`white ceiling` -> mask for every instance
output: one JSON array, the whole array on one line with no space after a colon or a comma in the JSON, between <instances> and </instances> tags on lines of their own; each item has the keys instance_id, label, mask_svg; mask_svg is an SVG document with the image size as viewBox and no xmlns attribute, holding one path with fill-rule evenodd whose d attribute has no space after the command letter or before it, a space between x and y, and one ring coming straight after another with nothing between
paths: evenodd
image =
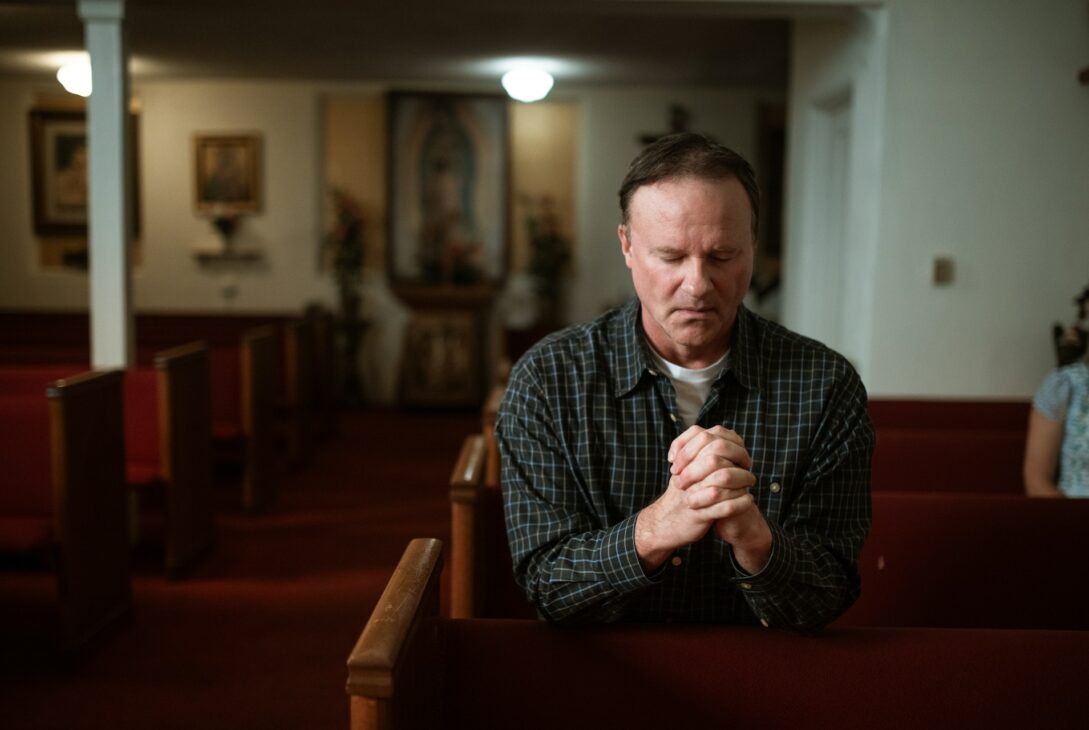
<instances>
[{"instance_id":1,"label":"white ceiling","mask_svg":"<svg viewBox=\"0 0 1089 730\"><path fill-rule=\"evenodd\" d=\"M648 83L738 85L783 88L789 68L790 17L843 10L777 3L765 5L703 0L401 0L392 2L321 0L127 0L126 26L134 78L259 78L426 83L494 83L511 57L532 56L551 59L558 90L564 85ZM76 13L76 0L0 0L0 78L49 77L56 70L58 53L82 48L82 25Z\"/></svg>"}]
</instances>

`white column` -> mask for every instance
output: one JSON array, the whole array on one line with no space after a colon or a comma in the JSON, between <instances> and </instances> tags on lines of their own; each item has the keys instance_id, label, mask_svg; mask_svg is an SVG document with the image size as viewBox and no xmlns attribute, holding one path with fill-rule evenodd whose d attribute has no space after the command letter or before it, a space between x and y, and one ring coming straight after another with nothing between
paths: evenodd
<instances>
[{"instance_id":1,"label":"white column","mask_svg":"<svg viewBox=\"0 0 1089 730\"><path fill-rule=\"evenodd\" d=\"M133 363L134 345L133 320L131 309L130 246L130 197L125 193L132 182L128 175L130 151L127 147L129 135L127 54L123 36L124 0L79 0L78 8L85 27L85 42L92 66L92 94L88 103L89 194L88 221L90 272L91 357L94 368L126 367Z\"/></svg>"}]
</instances>

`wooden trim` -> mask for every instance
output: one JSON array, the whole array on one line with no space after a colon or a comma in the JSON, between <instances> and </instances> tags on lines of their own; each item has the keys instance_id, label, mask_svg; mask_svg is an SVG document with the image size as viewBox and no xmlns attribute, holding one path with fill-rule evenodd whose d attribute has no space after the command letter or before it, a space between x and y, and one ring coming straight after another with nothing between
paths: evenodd
<instances>
[{"instance_id":1,"label":"wooden trim","mask_svg":"<svg viewBox=\"0 0 1089 730\"><path fill-rule=\"evenodd\" d=\"M274 326L262 326L245 331L241 338L240 366L241 370L242 428L246 438L246 447L243 481L243 506L249 513L266 510L275 501L274 438L274 414L277 385L276 380L277 335Z\"/></svg>"},{"instance_id":2,"label":"wooden trim","mask_svg":"<svg viewBox=\"0 0 1089 730\"><path fill-rule=\"evenodd\" d=\"M458 502L473 502L477 501L479 487L482 483L487 453L484 435L475 434L465 438L458 458L449 480L451 501Z\"/></svg>"},{"instance_id":3,"label":"wooden trim","mask_svg":"<svg viewBox=\"0 0 1089 730\"><path fill-rule=\"evenodd\" d=\"M108 627L126 619L130 612L132 599L129 545L128 506L125 478L123 416L123 371L112 370L91 372L56 381L47 388L51 423L51 450L55 529L59 545L57 571L61 621L65 645L72 650L87 643Z\"/></svg>"},{"instance_id":4,"label":"wooden trim","mask_svg":"<svg viewBox=\"0 0 1089 730\"><path fill-rule=\"evenodd\" d=\"M477 508L480 498L487 454L484 435L476 434L466 437L450 479L451 523L450 615L454 618L471 618L474 614L475 597L478 572L476 568L477 556Z\"/></svg>"},{"instance_id":5,"label":"wooden trim","mask_svg":"<svg viewBox=\"0 0 1089 730\"><path fill-rule=\"evenodd\" d=\"M505 393L506 381L494 384L487 397L482 412L482 422L483 432L487 442L487 460L484 483L490 487L498 487L500 482L500 460L495 432L495 428L498 411Z\"/></svg>"},{"instance_id":6,"label":"wooden trim","mask_svg":"<svg viewBox=\"0 0 1089 730\"><path fill-rule=\"evenodd\" d=\"M392 730L394 726L392 714L392 702L387 698L374 698L359 696L350 696L350 730Z\"/></svg>"},{"instance_id":7,"label":"wooden trim","mask_svg":"<svg viewBox=\"0 0 1089 730\"><path fill-rule=\"evenodd\" d=\"M437 617L437 601L426 600L429 593L436 595L442 564L442 541L431 538L417 538L410 542L347 661L348 671L347 692L354 697L364 697L369 699L393 697L394 676L411 632L423 618ZM353 711L359 703L353 701Z\"/></svg>"},{"instance_id":8,"label":"wooden trim","mask_svg":"<svg viewBox=\"0 0 1089 730\"><path fill-rule=\"evenodd\" d=\"M180 577L215 541L215 497L212 477L211 436L211 393L208 346L203 342L195 342L157 353L154 358L157 375L160 447L163 475L167 485L165 564L168 577Z\"/></svg>"},{"instance_id":9,"label":"wooden trim","mask_svg":"<svg viewBox=\"0 0 1089 730\"><path fill-rule=\"evenodd\" d=\"M284 347L283 360L285 370L283 414L288 436L288 459L293 466L307 466L313 459L314 405L314 378L315 336L313 319L295 318L286 323L283 328Z\"/></svg>"}]
</instances>

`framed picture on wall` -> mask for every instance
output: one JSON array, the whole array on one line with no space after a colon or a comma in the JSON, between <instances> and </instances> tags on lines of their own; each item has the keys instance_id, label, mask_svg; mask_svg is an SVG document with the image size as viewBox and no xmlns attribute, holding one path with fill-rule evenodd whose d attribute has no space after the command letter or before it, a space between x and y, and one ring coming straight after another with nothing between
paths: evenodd
<instances>
[{"instance_id":1,"label":"framed picture on wall","mask_svg":"<svg viewBox=\"0 0 1089 730\"><path fill-rule=\"evenodd\" d=\"M401 383L402 399L405 404L435 406L479 404L481 393L481 323L476 313L468 311L426 309L414 312L406 333L404 359L405 366Z\"/></svg>"},{"instance_id":2,"label":"framed picture on wall","mask_svg":"<svg viewBox=\"0 0 1089 730\"><path fill-rule=\"evenodd\" d=\"M39 237L86 237L88 213L88 144L85 112L77 110L34 109L29 112L29 121L34 232ZM137 115L129 115L131 181L130 204L133 237L139 236L139 187L138 174Z\"/></svg>"},{"instance_id":3,"label":"framed picture on wall","mask_svg":"<svg viewBox=\"0 0 1089 730\"><path fill-rule=\"evenodd\" d=\"M388 192L388 264L393 284L466 285L498 282L504 276L507 262L509 175L509 143L507 101L504 96L392 92L389 97Z\"/></svg>"},{"instance_id":4,"label":"framed picture on wall","mask_svg":"<svg viewBox=\"0 0 1089 730\"><path fill-rule=\"evenodd\" d=\"M262 205L261 156L261 137L257 134L201 134L194 135L193 152L194 160L195 206L199 213L217 216L258 212Z\"/></svg>"}]
</instances>

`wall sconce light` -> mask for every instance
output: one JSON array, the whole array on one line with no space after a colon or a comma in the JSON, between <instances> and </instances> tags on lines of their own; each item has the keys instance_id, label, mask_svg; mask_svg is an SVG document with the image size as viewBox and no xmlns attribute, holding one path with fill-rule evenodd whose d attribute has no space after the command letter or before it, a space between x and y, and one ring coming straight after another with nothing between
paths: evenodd
<instances>
[{"instance_id":1,"label":"wall sconce light","mask_svg":"<svg viewBox=\"0 0 1089 730\"><path fill-rule=\"evenodd\" d=\"M522 102L533 102L543 99L550 91L554 83L552 75L538 68L523 67L510 70L502 76L501 82L504 88L511 97Z\"/></svg>"},{"instance_id":2,"label":"wall sconce light","mask_svg":"<svg viewBox=\"0 0 1089 730\"><path fill-rule=\"evenodd\" d=\"M88 59L81 59L67 62L57 70L57 79L67 92L84 97L90 97L92 89L91 65Z\"/></svg>"}]
</instances>

